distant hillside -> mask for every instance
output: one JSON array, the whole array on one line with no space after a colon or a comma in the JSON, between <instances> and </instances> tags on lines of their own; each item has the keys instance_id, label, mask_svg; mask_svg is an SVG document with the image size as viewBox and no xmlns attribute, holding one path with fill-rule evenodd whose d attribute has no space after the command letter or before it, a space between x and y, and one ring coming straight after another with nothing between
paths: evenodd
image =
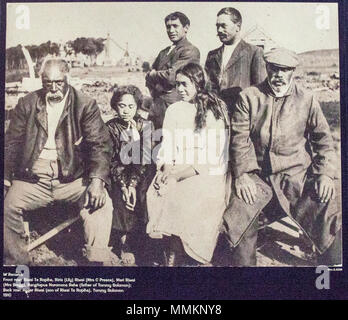
<instances>
[{"instance_id":1,"label":"distant hillside","mask_svg":"<svg viewBox=\"0 0 348 320\"><path fill-rule=\"evenodd\" d=\"M334 67L339 65L339 49L325 49L323 50L317 50L304 52L299 54L301 61L303 66L308 66L312 67L316 66L321 67Z\"/></svg>"},{"instance_id":2,"label":"distant hillside","mask_svg":"<svg viewBox=\"0 0 348 320\"><path fill-rule=\"evenodd\" d=\"M298 54L301 56L315 55L326 56L338 56L339 54L339 49L323 49L321 50L316 50L308 51L301 53Z\"/></svg>"}]
</instances>

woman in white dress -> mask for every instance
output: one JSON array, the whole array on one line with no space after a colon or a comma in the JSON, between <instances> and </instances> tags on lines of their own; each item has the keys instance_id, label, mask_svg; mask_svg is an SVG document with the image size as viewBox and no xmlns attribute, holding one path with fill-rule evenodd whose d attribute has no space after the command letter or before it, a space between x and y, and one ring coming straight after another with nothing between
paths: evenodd
<instances>
[{"instance_id":1,"label":"woman in white dress","mask_svg":"<svg viewBox=\"0 0 348 320\"><path fill-rule=\"evenodd\" d=\"M166 112L163 127L163 137L157 162L157 174L147 193L147 203L149 218L147 232L151 238L161 238L169 235L169 250L167 254L167 265L178 265L178 245L180 245L190 257L203 264L209 264L212 258L218 236L223 214L228 201L230 186L228 174L228 158L229 122L226 105L214 94L205 91L205 79L202 67L197 64L189 63L176 72L176 88L182 100L169 106Z\"/></svg>"}]
</instances>

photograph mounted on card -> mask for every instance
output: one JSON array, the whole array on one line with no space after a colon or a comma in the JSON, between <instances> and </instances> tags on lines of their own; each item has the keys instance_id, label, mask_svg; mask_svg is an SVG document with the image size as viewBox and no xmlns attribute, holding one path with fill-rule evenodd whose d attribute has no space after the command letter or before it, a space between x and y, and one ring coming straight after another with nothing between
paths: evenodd
<instances>
[{"instance_id":1,"label":"photograph mounted on card","mask_svg":"<svg viewBox=\"0 0 348 320\"><path fill-rule=\"evenodd\" d=\"M338 3L234 2L63 2L11 3L6 6L6 37L4 171L3 265L91 267L295 267L342 266L341 132Z\"/></svg>"}]
</instances>

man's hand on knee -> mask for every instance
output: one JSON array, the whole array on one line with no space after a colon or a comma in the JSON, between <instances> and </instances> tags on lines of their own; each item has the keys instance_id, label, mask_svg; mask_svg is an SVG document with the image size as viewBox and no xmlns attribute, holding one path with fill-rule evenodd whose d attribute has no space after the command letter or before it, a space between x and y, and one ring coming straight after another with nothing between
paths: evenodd
<instances>
[{"instance_id":1,"label":"man's hand on knee","mask_svg":"<svg viewBox=\"0 0 348 320\"><path fill-rule=\"evenodd\" d=\"M104 181L98 178L92 178L90 183L88 187L87 188L85 198L84 207L89 207L93 209L94 210L96 210L100 208L105 204L106 200L106 192L104 186Z\"/></svg>"},{"instance_id":2,"label":"man's hand on knee","mask_svg":"<svg viewBox=\"0 0 348 320\"><path fill-rule=\"evenodd\" d=\"M333 179L323 174L318 176L317 180L315 182L315 190L320 200L320 202L327 202L330 200L334 200L336 196L335 185Z\"/></svg>"},{"instance_id":3,"label":"man's hand on knee","mask_svg":"<svg viewBox=\"0 0 348 320\"><path fill-rule=\"evenodd\" d=\"M243 199L247 204L252 204L255 202L256 198L257 188L256 184L250 176L246 173L244 173L239 177L235 179L235 188L236 194L239 199Z\"/></svg>"}]
</instances>

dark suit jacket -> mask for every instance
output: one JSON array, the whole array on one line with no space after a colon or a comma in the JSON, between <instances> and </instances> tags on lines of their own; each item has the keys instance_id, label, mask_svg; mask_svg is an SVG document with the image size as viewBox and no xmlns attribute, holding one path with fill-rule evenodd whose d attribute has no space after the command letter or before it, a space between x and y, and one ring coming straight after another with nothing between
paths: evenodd
<instances>
[{"instance_id":1,"label":"dark suit jacket","mask_svg":"<svg viewBox=\"0 0 348 320\"><path fill-rule=\"evenodd\" d=\"M82 176L101 178L108 184L109 180L110 163L112 152L112 142L108 131L101 118L99 109L95 100L77 91L70 85L65 105L56 130L56 142L59 164L59 178L62 183L70 182ZM5 137L4 172L4 178L10 181L16 179L37 182L38 178L32 172L33 163L38 159L47 141L48 135L48 129L46 105L44 91L40 89L20 98L12 116L9 127Z\"/></svg>"},{"instance_id":2,"label":"dark suit jacket","mask_svg":"<svg viewBox=\"0 0 348 320\"><path fill-rule=\"evenodd\" d=\"M178 42L174 49L168 54L167 54L170 49L170 46L162 50L157 57L151 68L157 71L154 77L147 76L146 81L146 85L155 96L161 95L167 93L175 88L175 74L178 69L186 64L190 62L195 62L199 64L200 60L200 53L198 49L194 46L185 38Z\"/></svg>"},{"instance_id":3,"label":"dark suit jacket","mask_svg":"<svg viewBox=\"0 0 348 320\"><path fill-rule=\"evenodd\" d=\"M153 121L156 129L162 127L165 111L169 105L176 102L180 99L175 89L175 74L178 69L190 62L200 63L200 51L185 38L178 42L175 48L168 54L170 46L162 50L157 57L152 66L157 72L154 76L146 75L146 85L149 89L154 101L154 105L149 114L149 119Z\"/></svg>"},{"instance_id":4,"label":"dark suit jacket","mask_svg":"<svg viewBox=\"0 0 348 320\"><path fill-rule=\"evenodd\" d=\"M259 47L247 43L243 40L241 40L235 49L225 68L224 72L221 73L223 46L209 52L206 61L205 68L210 81L211 89L220 95L227 104L230 111L237 99L240 91L250 86L259 84L261 82L266 78L265 64L263 58L263 50Z\"/></svg>"}]
</instances>

